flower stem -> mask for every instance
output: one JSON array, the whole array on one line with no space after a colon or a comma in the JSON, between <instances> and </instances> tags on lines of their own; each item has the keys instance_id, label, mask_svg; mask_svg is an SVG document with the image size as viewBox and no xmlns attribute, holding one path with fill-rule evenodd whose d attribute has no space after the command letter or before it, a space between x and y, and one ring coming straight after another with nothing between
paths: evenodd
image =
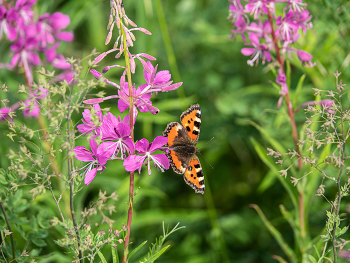
<instances>
[{"instance_id":1,"label":"flower stem","mask_svg":"<svg viewBox=\"0 0 350 263\"><path fill-rule=\"evenodd\" d=\"M133 99L132 84L130 64L130 59L127 50L127 45L125 33L124 29L121 25L121 30L123 37L123 42L125 62L126 62L128 84L129 94L129 105L130 121L131 139L134 143L134 114L133 109L134 111ZM124 248L123 263L127 263L128 250L128 246L130 238L131 226L132 219L133 213L133 207L134 185L134 172L130 172L130 176L129 197L129 206L128 210L127 229L127 234L125 238L124 244ZM122 90L125 87L121 87Z\"/></svg>"},{"instance_id":2,"label":"flower stem","mask_svg":"<svg viewBox=\"0 0 350 263\"><path fill-rule=\"evenodd\" d=\"M339 148L341 152L341 164L340 171L338 177L337 183L338 191L336 201L337 201L336 206L335 216L335 220L332 233L332 241L334 257L334 263L337 263L336 239L337 220L341 220L339 218L340 205L342 197L341 192L341 186L340 182L344 166L344 163L346 158L345 154L345 150L346 138L344 134L344 118L342 108L340 103L341 120L342 138L342 147ZM341 101L341 98L339 94L339 101Z\"/></svg>"},{"instance_id":3,"label":"flower stem","mask_svg":"<svg viewBox=\"0 0 350 263\"><path fill-rule=\"evenodd\" d=\"M15 249L14 244L13 235L10 224L8 219L4 208L4 204L2 203L1 202L0 206L4 216L8 229L11 232L10 237L12 249L12 251L13 261L15 258Z\"/></svg>"},{"instance_id":4,"label":"flower stem","mask_svg":"<svg viewBox=\"0 0 350 263\"><path fill-rule=\"evenodd\" d=\"M67 138L70 144L70 148L68 150L67 162L68 164L69 186L70 190L69 195L70 193L70 208L74 229L74 231L77 239L78 247L78 258L80 262L80 263L84 263L83 254L81 250L81 244L79 232L77 223L75 215L74 204L73 200L74 196L74 180L72 171L73 161L71 157L70 156L70 152L73 148L74 140L73 141L74 132L72 135L71 130L70 122L71 120L71 109L70 104L71 106L72 91L70 86L70 92L68 104L67 115Z\"/></svg>"},{"instance_id":5,"label":"flower stem","mask_svg":"<svg viewBox=\"0 0 350 263\"><path fill-rule=\"evenodd\" d=\"M295 146L295 148L298 154L300 154L300 152L298 142L298 134L296 125L294 117L294 114L291 101L290 100L289 94L288 92L285 96L287 107L288 115L289 115L292 127L292 135ZM285 73L284 68L284 62L282 57L280 53L280 49L278 45L278 41L275 32L273 25L273 20L272 15L270 9L266 9L268 10L268 17L271 28L271 34L273 41L274 47L279 65L281 70ZM301 158L298 158L298 166L299 170L300 170L302 166L302 162Z\"/></svg>"}]
</instances>

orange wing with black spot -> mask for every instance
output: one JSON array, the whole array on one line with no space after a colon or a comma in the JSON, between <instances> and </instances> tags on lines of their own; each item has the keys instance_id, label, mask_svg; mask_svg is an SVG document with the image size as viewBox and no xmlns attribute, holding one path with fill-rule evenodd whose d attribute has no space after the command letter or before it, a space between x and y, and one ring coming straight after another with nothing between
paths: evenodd
<instances>
[{"instance_id":1,"label":"orange wing with black spot","mask_svg":"<svg viewBox=\"0 0 350 263\"><path fill-rule=\"evenodd\" d=\"M204 177L199 160L195 153L199 151L195 147L198 141L201 123L201 109L199 104L194 104L180 116L181 124L177 122L173 122L169 123L166 129L162 134L168 138L167 148L168 147L167 156L174 171L179 174L184 174L184 180L189 185L198 193L204 194L205 187L204 184Z\"/></svg>"},{"instance_id":2,"label":"orange wing with black spot","mask_svg":"<svg viewBox=\"0 0 350 263\"><path fill-rule=\"evenodd\" d=\"M195 154L190 161L184 174L184 179L186 183L194 189L196 193L199 193L204 194L205 188L204 177L201 165L197 156Z\"/></svg>"},{"instance_id":3,"label":"orange wing with black spot","mask_svg":"<svg viewBox=\"0 0 350 263\"><path fill-rule=\"evenodd\" d=\"M191 105L189 109L182 113L181 117L180 118L181 122L187 133L190 139L194 145L197 144L199 137L201 122L201 109L199 104Z\"/></svg>"},{"instance_id":4,"label":"orange wing with black spot","mask_svg":"<svg viewBox=\"0 0 350 263\"><path fill-rule=\"evenodd\" d=\"M183 174L185 171L187 167L188 161L189 163L189 158L187 158L177 151L171 149L177 149L177 147L181 147L186 145L190 143L188 136L185 130L182 126L182 125L176 122L173 122L167 125L167 129L162 134L168 138L168 142L166 146L170 147L169 148L167 155L171 165L174 171L179 174Z\"/></svg>"}]
</instances>

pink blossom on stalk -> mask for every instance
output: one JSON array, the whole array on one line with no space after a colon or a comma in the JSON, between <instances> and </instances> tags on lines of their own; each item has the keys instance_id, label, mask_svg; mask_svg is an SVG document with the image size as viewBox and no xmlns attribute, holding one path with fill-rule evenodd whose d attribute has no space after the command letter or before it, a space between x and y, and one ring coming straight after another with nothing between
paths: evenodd
<instances>
[{"instance_id":1,"label":"pink blossom on stalk","mask_svg":"<svg viewBox=\"0 0 350 263\"><path fill-rule=\"evenodd\" d=\"M257 65L259 61L260 56L262 60L262 64L265 64L265 61L271 61L271 56L266 45L264 44L259 44L259 39L257 35L255 34L250 34L249 38L251 42L252 48L242 48L241 52L242 52L243 55L248 56L252 55L252 59L247 61L248 65L253 66L255 61L256 65Z\"/></svg>"},{"instance_id":2,"label":"pink blossom on stalk","mask_svg":"<svg viewBox=\"0 0 350 263\"><path fill-rule=\"evenodd\" d=\"M252 15L254 14L254 19L257 19L259 16L260 14L262 17L263 13L267 14L267 10L268 0L246 0L246 1L251 3L246 4L245 9L248 13L249 11L251 16Z\"/></svg>"},{"instance_id":3,"label":"pink blossom on stalk","mask_svg":"<svg viewBox=\"0 0 350 263\"><path fill-rule=\"evenodd\" d=\"M328 113L334 114L335 112L335 111L330 109L334 103L334 100L328 99L324 99L326 100L316 101L311 101L303 103L296 111L296 112L300 110L302 108L304 108L311 105L320 105L326 109Z\"/></svg>"},{"instance_id":4,"label":"pink blossom on stalk","mask_svg":"<svg viewBox=\"0 0 350 263\"><path fill-rule=\"evenodd\" d=\"M297 50L297 55L303 66L308 67L312 67L316 64L311 62L312 56L312 55L305 51L301 50Z\"/></svg>"},{"instance_id":5,"label":"pink blossom on stalk","mask_svg":"<svg viewBox=\"0 0 350 263\"><path fill-rule=\"evenodd\" d=\"M236 22L238 19L243 18L244 20L245 12L240 2L240 0L231 0L232 4L229 5L230 17L229 17L232 21L232 23L236 23Z\"/></svg>"},{"instance_id":6,"label":"pink blossom on stalk","mask_svg":"<svg viewBox=\"0 0 350 263\"><path fill-rule=\"evenodd\" d=\"M33 100L29 99L24 102L24 103L26 107L24 111L23 112L24 117L31 117L38 118L40 111L39 105L35 99Z\"/></svg>"},{"instance_id":7,"label":"pink blossom on stalk","mask_svg":"<svg viewBox=\"0 0 350 263\"><path fill-rule=\"evenodd\" d=\"M93 134L93 138L100 135L100 127L95 125L91 117L92 111L88 109L85 109L83 113L83 118L82 120L83 124L79 124L77 127L78 131L85 134L91 133ZM94 104L93 106L94 112L100 123L102 123L102 114L101 109L99 104Z\"/></svg>"},{"instance_id":8,"label":"pink blossom on stalk","mask_svg":"<svg viewBox=\"0 0 350 263\"><path fill-rule=\"evenodd\" d=\"M132 86L132 92L134 108L134 117L137 117L137 109L141 111L142 112L150 112L153 114L157 114L159 111L156 107L152 106L152 101L151 103L150 99L152 95L152 92L142 92L148 87L146 86L148 85L144 84L135 89L135 85ZM118 94L119 98L118 103L118 109L122 112L129 108L130 104L129 103L129 91L128 82L125 82L123 90L118 90Z\"/></svg>"},{"instance_id":9,"label":"pink blossom on stalk","mask_svg":"<svg viewBox=\"0 0 350 263\"><path fill-rule=\"evenodd\" d=\"M294 11L300 12L305 4L301 2L304 0L289 0L288 3L289 3L289 7Z\"/></svg>"},{"instance_id":10,"label":"pink blossom on stalk","mask_svg":"<svg viewBox=\"0 0 350 263\"><path fill-rule=\"evenodd\" d=\"M19 14L18 24L27 25L32 21L34 15L32 10L32 6L35 4L36 0L17 0L15 7L16 12Z\"/></svg>"},{"instance_id":11,"label":"pink blossom on stalk","mask_svg":"<svg viewBox=\"0 0 350 263\"><path fill-rule=\"evenodd\" d=\"M25 28L30 35L28 34L28 37L20 37L19 40L10 47L14 54L11 60L11 66L13 67L17 65L24 68L26 77L27 77L30 84L33 80L32 71L32 67L40 65L40 59L37 53L38 40L35 36L35 31L36 31L33 27L29 26Z\"/></svg>"},{"instance_id":12,"label":"pink blossom on stalk","mask_svg":"<svg viewBox=\"0 0 350 263\"><path fill-rule=\"evenodd\" d=\"M138 170L139 174L141 172L141 168L144 163L148 168L148 174L151 175L151 170L150 163L151 159L154 163L155 167L159 168L162 172L166 169L169 169L169 160L165 154L151 154L157 150L162 149L162 146L167 143L167 138L162 136L157 136L152 143L149 143L147 139L142 139L136 143L136 149L139 155L131 155L125 159L123 164L126 171L133 171Z\"/></svg>"},{"instance_id":13,"label":"pink blossom on stalk","mask_svg":"<svg viewBox=\"0 0 350 263\"><path fill-rule=\"evenodd\" d=\"M278 28L276 30L276 34L281 40L282 41L290 41L295 34L297 34L298 28L299 30L299 25L296 23L294 13L293 11L289 11L283 18L281 16L277 18L276 23L277 26L278 24Z\"/></svg>"},{"instance_id":14,"label":"pink blossom on stalk","mask_svg":"<svg viewBox=\"0 0 350 263\"><path fill-rule=\"evenodd\" d=\"M17 35L17 31L16 29L12 24L17 18L17 14L14 8L10 8L8 11L4 6L0 6L0 40L2 39L3 33L5 34L10 41L14 41Z\"/></svg>"},{"instance_id":15,"label":"pink blossom on stalk","mask_svg":"<svg viewBox=\"0 0 350 263\"><path fill-rule=\"evenodd\" d=\"M0 121L3 122L8 118L9 118L9 114L10 108L8 107L2 107L4 108L0 108Z\"/></svg>"},{"instance_id":16,"label":"pink blossom on stalk","mask_svg":"<svg viewBox=\"0 0 350 263\"><path fill-rule=\"evenodd\" d=\"M124 118L123 122L121 119L116 117L110 113L103 118L103 122L101 126L100 125L100 129L102 136L102 140L107 142L103 142L100 146L100 150L106 153L106 155L112 159L116 158L120 150L121 153L121 159L124 159L127 152L129 154L134 152L135 147L133 142L130 137L131 131L129 125L129 118Z\"/></svg>"},{"instance_id":17,"label":"pink blossom on stalk","mask_svg":"<svg viewBox=\"0 0 350 263\"><path fill-rule=\"evenodd\" d=\"M75 154L77 159L84 162L88 162L89 163L82 168L81 169L85 168L85 177L84 181L86 185L89 185L95 177L99 170L101 174L105 168L106 169L105 165L107 161L108 157L106 155L103 151L99 151L101 144L98 148L96 143L95 140L91 139L90 142L91 152L87 150L85 146L76 146L74 149Z\"/></svg>"}]
</instances>

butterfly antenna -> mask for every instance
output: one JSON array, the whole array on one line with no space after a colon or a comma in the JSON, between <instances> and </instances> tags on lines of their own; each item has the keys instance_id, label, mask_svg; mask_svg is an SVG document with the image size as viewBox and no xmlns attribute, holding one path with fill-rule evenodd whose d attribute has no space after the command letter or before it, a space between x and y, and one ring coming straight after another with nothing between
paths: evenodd
<instances>
[{"instance_id":1,"label":"butterfly antenna","mask_svg":"<svg viewBox=\"0 0 350 263\"><path fill-rule=\"evenodd\" d=\"M201 153L200 151L199 153L202 157L209 165L213 170L213 167L206 159Z\"/></svg>"},{"instance_id":2,"label":"butterfly antenna","mask_svg":"<svg viewBox=\"0 0 350 263\"><path fill-rule=\"evenodd\" d=\"M214 137L212 138L199 148L200 149L208 143L214 139ZM204 157L203 156L203 158L204 158Z\"/></svg>"},{"instance_id":3,"label":"butterfly antenna","mask_svg":"<svg viewBox=\"0 0 350 263\"><path fill-rule=\"evenodd\" d=\"M200 150L199 153L202 157L209 165L213 170L213 167L206 159L201 153ZM214 137L212 138L208 141L202 146L198 149L198 151L200 149L208 143L214 139Z\"/></svg>"}]
</instances>

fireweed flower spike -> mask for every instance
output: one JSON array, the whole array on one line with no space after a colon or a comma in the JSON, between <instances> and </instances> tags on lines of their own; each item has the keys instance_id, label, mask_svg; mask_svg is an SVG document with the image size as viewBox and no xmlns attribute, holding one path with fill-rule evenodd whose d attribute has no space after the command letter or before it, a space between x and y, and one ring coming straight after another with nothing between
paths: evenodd
<instances>
[{"instance_id":1,"label":"fireweed flower spike","mask_svg":"<svg viewBox=\"0 0 350 263\"><path fill-rule=\"evenodd\" d=\"M83 146L76 146L74 149L75 154L77 159L84 162L88 162L89 163L82 168L81 169L85 168L85 177L84 181L86 185L89 185L95 177L97 173L99 170L101 174L104 169L106 169L105 165L108 158L104 152L98 149L102 146L97 147L97 142L96 144L95 140L91 139L90 142L91 152L88 150Z\"/></svg>"},{"instance_id":2,"label":"fireweed flower spike","mask_svg":"<svg viewBox=\"0 0 350 263\"><path fill-rule=\"evenodd\" d=\"M144 163L148 168L148 174L151 175L150 161L153 160L155 167L159 168L162 172L166 169L169 169L169 160L165 154L156 154L152 155L152 153L163 148L162 146L167 143L167 138L162 136L157 136L152 143L149 143L147 139L142 139L136 143L136 149L139 155L131 155L125 159L124 164L126 171L133 171L138 170L139 174L141 172L141 168Z\"/></svg>"}]
</instances>

